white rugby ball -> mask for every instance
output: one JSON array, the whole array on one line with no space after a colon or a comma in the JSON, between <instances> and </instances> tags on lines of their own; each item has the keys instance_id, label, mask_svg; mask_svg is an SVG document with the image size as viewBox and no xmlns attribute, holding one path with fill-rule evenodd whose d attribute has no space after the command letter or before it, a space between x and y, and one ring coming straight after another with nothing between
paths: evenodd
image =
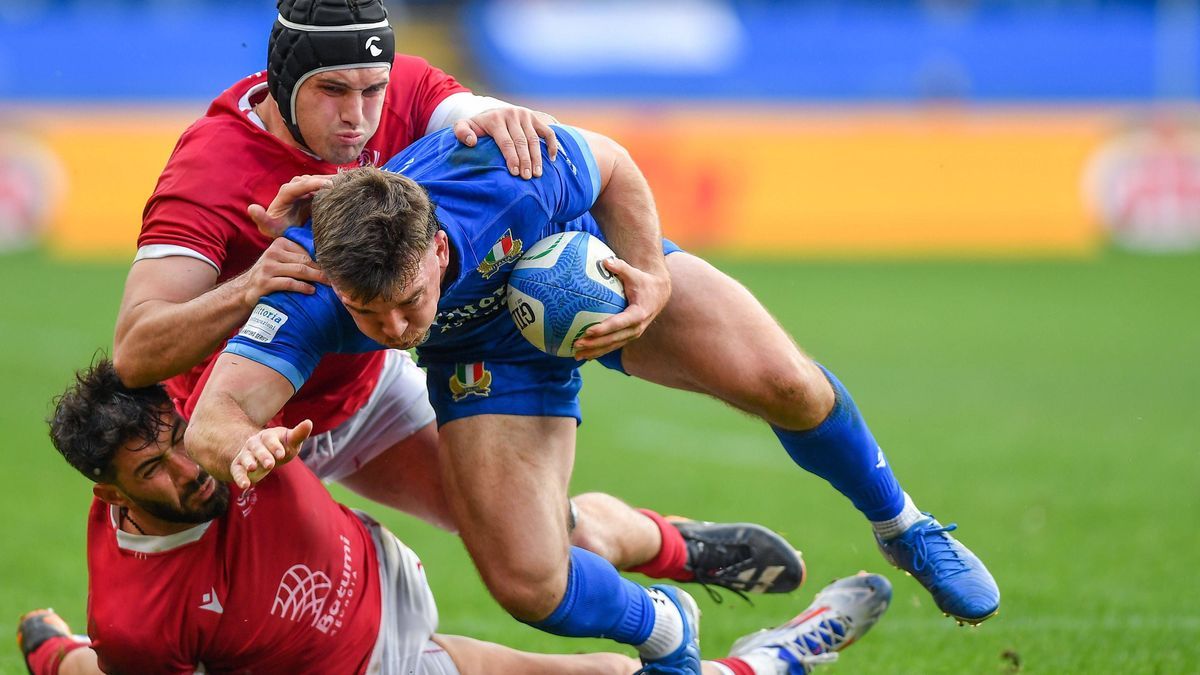
<instances>
[{"instance_id":1,"label":"white rugby ball","mask_svg":"<svg viewBox=\"0 0 1200 675\"><path fill-rule=\"evenodd\" d=\"M513 320L524 337L537 348L549 354L562 357L574 357L574 342L591 326L626 309L626 301L621 281L604 267L602 262L617 255L600 239L586 232L574 231L554 234L535 243L517 262L508 280L507 303Z\"/></svg>"}]
</instances>

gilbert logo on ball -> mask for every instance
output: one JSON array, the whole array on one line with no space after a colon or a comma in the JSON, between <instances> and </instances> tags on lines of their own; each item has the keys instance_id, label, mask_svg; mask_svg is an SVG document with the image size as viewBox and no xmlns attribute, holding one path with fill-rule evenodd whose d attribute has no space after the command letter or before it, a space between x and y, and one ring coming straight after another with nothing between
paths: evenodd
<instances>
[{"instance_id":1,"label":"gilbert logo on ball","mask_svg":"<svg viewBox=\"0 0 1200 675\"><path fill-rule=\"evenodd\" d=\"M602 261L616 257L614 252L601 240L585 232L565 232L552 235L535 243L515 265L508 282L507 302L512 318L524 337L540 350L555 356L570 357L574 355L574 342L591 326L623 310L627 305L621 281L605 268Z\"/></svg>"}]
</instances>

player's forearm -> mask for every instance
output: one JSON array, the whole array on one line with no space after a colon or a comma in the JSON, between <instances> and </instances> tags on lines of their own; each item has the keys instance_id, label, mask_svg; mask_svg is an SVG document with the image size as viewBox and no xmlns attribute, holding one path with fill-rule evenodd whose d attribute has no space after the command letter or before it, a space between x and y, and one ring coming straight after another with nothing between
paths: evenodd
<instances>
[{"instance_id":1,"label":"player's forearm","mask_svg":"<svg viewBox=\"0 0 1200 675\"><path fill-rule=\"evenodd\" d=\"M185 444L192 458L219 481L232 481L231 464L248 439L262 431L270 420L279 412L294 393L291 382L285 377L267 366L231 353L223 353L218 357L207 382L198 399L185 436Z\"/></svg>"},{"instance_id":2,"label":"player's forearm","mask_svg":"<svg viewBox=\"0 0 1200 675\"><path fill-rule=\"evenodd\" d=\"M121 313L115 334L113 355L116 371L128 387L148 386L187 371L215 351L230 334L245 322L253 308L247 300L236 278L188 301L179 303L162 300L148 300Z\"/></svg>"},{"instance_id":3,"label":"player's forearm","mask_svg":"<svg viewBox=\"0 0 1200 675\"><path fill-rule=\"evenodd\" d=\"M248 414L238 400L226 392L206 388L198 402L185 434L185 445L191 458L215 478L223 482L231 482L233 478L230 470L231 464L246 440L263 429L263 424L256 423Z\"/></svg>"},{"instance_id":4,"label":"player's forearm","mask_svg":"<svg viewBox=\"0 0 1200 675\"><path fill-rule=\"evenodd\" d=\"M627 153L617 145L617 150L605 153L604 160L609 163L601 172L607 179L602 181L601 192L591 210L602 230L608 243L621 259L641 270L667 279L667 275L661 242L662 234L652 192L643 174Z\"/></svg>"}]
</instances>

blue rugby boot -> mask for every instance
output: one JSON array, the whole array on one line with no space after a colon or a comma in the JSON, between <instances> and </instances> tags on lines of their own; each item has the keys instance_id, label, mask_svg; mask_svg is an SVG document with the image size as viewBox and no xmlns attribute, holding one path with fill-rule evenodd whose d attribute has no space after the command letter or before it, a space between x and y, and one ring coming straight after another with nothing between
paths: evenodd
<instances>
[{"instance_id":1,"label":"blue rugby boot","mask_svg":"<svg viewBox=\"0 0 1200 675\"><path fill-rule=\"evenodd\" d=\"M980 559L948 533L956 529L957 524L943 526L927 512L925 517L897 537L885 541L875 537L884 557L895 566L913 576L931 593L936 604L946 615L957 619L960 625L967 623L976 625L998 613L1000 597L998 586Z\"/></svg>"},{"instance_id":2,"label":"blue rugby boot","mask_svg":"<svg viewBox=\"0 0 1200 675\"><path fill-rule=\"evenodd\" d=\"M643 659L643 667L633 675L653 674L670 675L702 675L698 627L700 611L693 598L683 590L667 585L655 585L650 588L658 591L668 599L678 610L683 620L683 639L679 647L666 656L655 659Z\"/></svg>"},{"instance_id":3,"label":"blue rugby boot","mask_svg":"<svg viewBox=\"0 0 1200 675\"><path fill-rule=\"evenodd\" d=\"M793 619L776 628L761 631L741 638L731 647L730 656L761 666L774 667L777 675L806 675L816 665L836 660L839 652L862 637L879 620L890 604L892 589L887 579L879 575L863 573L837 580L819 592L809 606Z\"/></svg>"}]
</instances>

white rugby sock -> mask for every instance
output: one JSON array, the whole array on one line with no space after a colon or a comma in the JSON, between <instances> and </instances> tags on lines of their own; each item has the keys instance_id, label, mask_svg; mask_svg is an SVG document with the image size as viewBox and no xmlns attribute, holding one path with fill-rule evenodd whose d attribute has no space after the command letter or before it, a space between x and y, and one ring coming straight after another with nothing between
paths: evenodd
<instances>
[{"instance_id":1,"label":"white rugby sock","mask_svg":"<svg viewBox=\"0 0 1200 675\"><path fill-rule=\"evenodd\" d=\"M899 515L884 521L870 521L875 532L882 540L886 541L897 537L918 521L925 517L917 508L909 495L905 493L904 505Z\"/></svg>"},{"instance_id":2,"label":"white rugby sock","mask_svg":"<svg viewBox=\"0 0 1200 675\"><path fill-rule=\"evenodd\" d=\"M640 656L646 659L655 659L663 657L675 650L683 643L683 618L678 609L668 596L656 589L645 589L651 600L655 611L655 622L651 634L645 642L636 646Z\"/></svg>"}]
</instances>

